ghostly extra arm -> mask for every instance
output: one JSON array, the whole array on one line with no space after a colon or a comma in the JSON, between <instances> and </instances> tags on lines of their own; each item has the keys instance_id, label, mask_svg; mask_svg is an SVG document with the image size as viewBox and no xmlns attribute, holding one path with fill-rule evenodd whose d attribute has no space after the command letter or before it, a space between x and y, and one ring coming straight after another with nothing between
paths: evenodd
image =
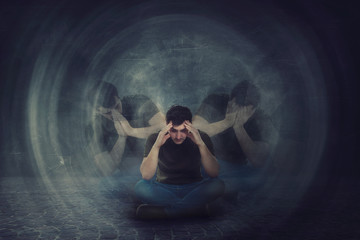
<instances>
[{"instance_id":1,"label":"ghostly extra arm","mask_svg":"<svg viewBox=\"0 0 360 240\"><path fill-rule=\"evenodd\" d=\"M165 125L165 116L160 112L156 113L149 121L150 126L149 127L137 128L133 128L126 119L126 118L121 115L118 111L114 110L113 109L112 114L112 115L115 126L117 128L118 124L115 124L116 122L120 123L121 127L127 136L130 136L138 138L145 139L153 133L157 132L162 129Z\"/></svg>"},{"instance_id":2,"label":"ghostly extra arm","mask_svg":"<svg viewBox=\"0 0 360 240\"><path fill-rule=\"evenodd\" d=\"M237 112L236 111L238 107L232 102L229 102L227 109L226 114L224 119L216 122L210 123L205 119L199 115L195 115L192 121L193 126L198 129L206 133L211 137L216 135L220 133L233 126L236 119Z\"/></svg>"},{"instance_id":3,"label":"ghostly extra arm","mask_svg":"<svg viewBox=\"0 0 360 240\"><path fill-rule=\"evenodd\" d=\"M233 126L234 122L235 121L233 121L236 115L236 113L232 113L232 114L227 116L229 117L217 122L211 123L210 123L202 117L198 115L194 116L193 121L193 125L198 129L206 133L211 137L216 135L220 133Z\"/></svg>"},{"instance_id":4,"label":"ghostly extra arm","mask_svg":"<svg viewBox=\"0 0 360 240\"><path fill-rule=\"evenodd\" d=\"M244 125L250 117L254 114L255 110L250 104L249 106L245 106L240 108L238 112L237 119L233 127L237 139L241 147L247 158L254 167L260 167L264 165L270 151L270 147L268 143L260 141L253 141L245 129Z\"/></svg>"}]
</instances>

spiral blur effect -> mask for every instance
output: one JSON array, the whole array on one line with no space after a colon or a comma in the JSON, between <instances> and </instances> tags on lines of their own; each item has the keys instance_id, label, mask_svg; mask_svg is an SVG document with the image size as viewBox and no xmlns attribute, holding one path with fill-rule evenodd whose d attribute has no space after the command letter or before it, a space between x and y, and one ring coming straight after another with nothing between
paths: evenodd
<instances>
[{"instance_id":1,"label":"spiral blur effect","mask_svg":"<svg viewBox=\"0 0 360 240\"><path fill-rule=\"evenodd\" d=\"M288 177L293 175L298 187L293 193L294 207L313 179L322 156L328 131L328 117L329 103L325 79L327 62L322 51L321 44L311 29L279 8L261 8L255 3L247 3L235 9L213 6L204 7L190 2L128 4L111 1L105 4L92 3L70 7L65 3L57 3L50 8L35 6L24 8L17 29L12 33L15 43L13 48L7 50L8 74L2 89L3 119L10 119L2 134L2 149L1 175L6 176L37 176L49 191L62 198L53 182L53 176L67 178L69 183L81 188L83 182L70 176L96 177L95 167L88 153L88 140L85 127L92 124L93 108L87 97L87 92L96 81L101 80L114 84L118 89L120 97L137 94L147 95L164 113L173 104L187 105L194 113L205 97L214 92L229 92L241 80L247 79L259 87L261 95L260 107L271 117L278 134L273 140L272 166L263 171L271 176L264 188L292 184Z\"/></svg>"}]
</instances>

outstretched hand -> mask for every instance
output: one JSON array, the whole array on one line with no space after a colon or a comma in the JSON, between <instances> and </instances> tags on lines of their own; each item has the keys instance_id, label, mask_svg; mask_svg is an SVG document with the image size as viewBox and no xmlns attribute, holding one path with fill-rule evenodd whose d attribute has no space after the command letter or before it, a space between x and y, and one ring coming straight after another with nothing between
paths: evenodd
<instances>
[{"instance_id":1,"label":"outstretched hand","mask_svg":"<svg viewBox=\"0 0 360 240\"><path fill-rule=\"evenodd\" d=\"M127 121L125 117L117 110L116 109L112 109L111 111L111 115L114 122L117 121Z\"/></svg>"},{"instance_id":2,"label":"outstretched hand","mask_svg":"<svg viewBox=\"0 0 360 240\"><path fill-rule=\"evenodd\" d=\"M112 120L112 118L111 113L108 113L104 111L102 111L98 109L94 109L92 113L92 118L94 119L98 116L102 116L110 120Z\"/></svg>"},{"instance_id":3,"label":"outstretched hand","mask_svg":"<svg viewBox=\"0 0 360 240\"><path fill-rule=\"evenodd\" d=\"M188 130L187 135L196 145L200 145L204 143L202 139L198 130L194 127L193 126L190 122L191 121L185 121L184 124L185 128Z\"/></svg>"},{"instance_id":4,"label":"outstretched hand","mask_svg":"<svg viewBox=\"0 0 360 240\"><path fill-rule=\"evenodd\" d=\"M163 128L159 133L155 143L154 146L158 147L159 149L170 137L170 130L173 126L172 122L170 120L170 123Z\"/></svg>"},{"instance_id":5,"label":"outstretched hand","mask_svg":"<svg viewBox=\"0 0 360 240\"><path fill-rule=\"evenodd\" d=\"M111 112L111 117L114 123L114 126L119 136L127 136L127 135L123 127L120 122L123 121L127 121L125 117L123 117L121 113L120 113L116 110L112 109Z\"/></svg>"},{"instance_id":6,"label":"outstretched hand","mask_svg":"<svg viewBox=\"0 0 360 240\"><path fill-rule=\"evenodd\" d=\"M236 104L234 99L230 101L229 100L226 111L225 119L231 127L232 126L233 126L235 122L237 115L238 109L239 111L239 106Z\"/></svg>"}]
</instances>

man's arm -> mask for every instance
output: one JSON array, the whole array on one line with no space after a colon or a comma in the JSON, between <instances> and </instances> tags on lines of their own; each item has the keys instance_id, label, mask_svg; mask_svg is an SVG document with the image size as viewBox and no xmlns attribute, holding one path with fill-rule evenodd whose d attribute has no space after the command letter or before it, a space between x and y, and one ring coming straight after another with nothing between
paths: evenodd
<instances>
[{"instance_id":1,"label":"man's arm","mask_svg":"<svg viewBox=\"0 0 360 240\"><path fill-rule=\"evenodd\" d=\"M160 131L155 142L146 158L144 157L140 167L140 171L143 178L143 179L150 180L154 175L156 171L158 163L158 159L160 148L167 140L170 136L169 131L172 127L172 123L169 123L167 126Z\"/></svg>"},{"instance_id":2,"label":"man's arm","mask_svg":"<svg viewBox=\"0 0 360 240\"><path fill-rule=\"evenodd\" d=\"M164 127L165 117L161 112L156 113L149 121L150 126L149 127L137 128L133 128L126 119L126 118L121 115L118 111L114 110L113 109L112 114L112 115L114 123L118 122L120 123L122 128L127 136L131 136L133 137L145 139L153 133L154 133L160 130Z\"/></svg>"},{"instance_id":3,"label":"man's arm","mask_svg":"<svg viewBox=\"0 0 360 240\"><path fill-rule=\"evenodd\" d=\"M193 119L193 126L198 129L206 133L211 137L216 135L220 133L233 126L236 118L237 113L236 111L238 107L236 107L236 104L232 101L231 100L228 104L225 117L224 119L213 123L209 123L207 120L202 117L198 115L195 115Z\"/></svg>"},{"instance_id":4,"label":"man's arm","mask_svg":"<svg viewBox=\"0 0 360 240\"><path fill-rule=\"evenodd\" d=\"M193 119L193 125L197 128L206 133L211 137L216 135L220 133L233 126L233 119L226 118L217 122L212 123L208 123L205 119L198 115L195 115ZM231 117L235 117L237 113L233 113L232 112Z\"/></svg>"},{"instance_id":5,"label":"man's arm","mask_svg":"<svg viewBox=\"0 0 360 240\"><path fill-rule=\"evenodd\" d=\"M264 165L270 151L270 147L268 143L260 141L253 141L243 126L254 113L256 109L250 105L241 107L239 111L238 110L237 120L233 126L236 137L241 147L247 158L254 167L260 167Z\"/></svg>"},{"instance_id":6,"label":"man's arm","mask_svg":"<svg viewBox=\"0 0 360 240\"><path fill-rule=\"evenodd\" d=\"M203 166L206 173L211 177L217 177L219 173L219 165L215 157L210 151L206 145L201 137L199 132L189 121L185 121L185 126L188 131L188 136L199 148L201 159L202 166Z\"/></svg>"}]
</instances>

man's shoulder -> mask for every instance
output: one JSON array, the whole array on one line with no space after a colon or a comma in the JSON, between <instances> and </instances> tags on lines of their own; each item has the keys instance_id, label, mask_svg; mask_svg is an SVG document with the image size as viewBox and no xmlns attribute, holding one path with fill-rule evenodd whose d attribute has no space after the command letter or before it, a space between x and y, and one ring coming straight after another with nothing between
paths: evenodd
<instances>
[{"instance_id":1,"label":"man's shoulder","mask_svg":"<svg viewBox=\"0 0 360 240\"><path fill-rule=\"evenodd\" d=\"M205 137L210 139L209 135L206 133L200 130L198 130L200 135L202 138Z\"/></svg>"},{"instance_id":2,"label":"man's shoulder","mask_svg":"<svg viewBox=\"0 0 360 240\"><path fill-rule=\"evenodd\" d=\"M207 146L210 142L212 145L212 141L209 135L206 133L200 130L198 130L200 135L202 139L206 144Z\"/></svg>"}]
</instances>

